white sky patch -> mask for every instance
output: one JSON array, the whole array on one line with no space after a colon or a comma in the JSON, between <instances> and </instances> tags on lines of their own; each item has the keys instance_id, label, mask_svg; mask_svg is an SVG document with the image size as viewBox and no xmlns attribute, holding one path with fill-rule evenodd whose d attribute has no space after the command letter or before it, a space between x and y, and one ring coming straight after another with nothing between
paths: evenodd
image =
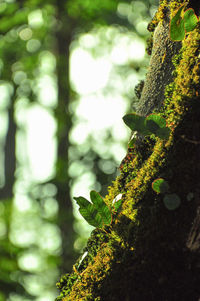
<instances>
[{"instance_id":1,"label":"white sky patch","mask_svg":"<svg viewBox=\"0 0 200 301\"><path fill-rule=\"evenodd\" d=\"M114 64L120 65L124 65L128 60L128 53L126 48L126 51L124 51L126 46L122 44L120 45L116 45L113 49L111 53L111 59Z\"/></svg>"},{"instance_id":2,"label":"white sky patch","mask_svg":"<svg viewBox=\"0 0 200 301\"><path fill-rule=\"evenodd\" d=\"M78 119L78 123L71 129L69 137L71 142L79 145L83 144L89 135L97 136L100 143L104 140L104 133L110 128L113 136L117 140L123 140L128 139L129 131L125 126L122 120L122 118L126 111L127 105L126 101L122 97L118 96L113 97L109 97L93 95L89 95L81 98L76 110L76 115Z\"/></svg>"},{"instance_id":3,"label":"white sky patch","mask_svg":"<svg viewBox=\"0 0 200 301\"><path fill-rule=\"evenodd\" d=\"M109 76L111 69L111 64L108 59L103 57L94 59L90 53L80 48L76 48L71 54L70 63L70 76L71 82L75 89L79 94L87 94L91 93L96 92L106 86L107 82L108 82Z\"/></svg>"},{"instance_id":4,"label":"white sky patch","mask_svg":"<svg viewBox=\"0 0 200 301\"><path fill-rule=\"evenodd\" d=\"M41 52L39 56L40 58L40 71L45 74L49 74L55 71L56 65L56 59L54 55L49 51L45 51Z\"/></svg>"},{"instance_id":5,"label":"white sky patch","mask_svg":"<svg viewBox=\"0 0 200 301\"><path fill-rule=\"evenodd\" d=\"M77 125L72 128L69 134L69 138L71 143L79 144L80 145L84 143L84 142L87 138L89 133L90 133L90 129L88 125L89 124L79 122Z\"/></svg>"},{"instance_id":6,"label":"white sky patch","mask_svg":"<svg viewBox=\"0 0 200 301\"><path fill-rule=\"evenodd\" d=\"M6 82L5 82L1 84L0 85L0 93L1 97L0 106L0 110L6 109L9 104L10 98L13 92L13 88L12 85Z\"/></svg>"},{"instance_id":7,"label":"white sky patch","mask_svg":"<svg viewBox=\"0 0 200 301\"><path fill-rule=\"evenodd\" d=\"M45 75L40 78L37 89L38 93L38 96L40 103L46 106L49 106L54 107L57 103L57 92L56 85L54 80L51 76L47 75Z\"/></svg>"},{"instance_id":8,"label":"white sky patch","mask_svg":"<svg viewBox=\"0 0 200 301\"><path fill-rule=\"evenodd\" d=\"M136 61L141 60L144 58L145 52L145 45L143 41L137 38L136 39L134 35L120 35L116 38L115 45L112 50L111 53L111 59L113 63L119 65L123 65L127 63L129 61Z\"/></svg>"},{"instance_id":9,"label":"white sky patch","mask_svg":"<svg viewBox=\"0 0 200 301\"><path fill-rule=\"evenodd\" d=\"M18 228L18 223L15 223L14 227L13 227L9 236L9 238L11 241L13 243L18 246L28 248L31 244L36 243L37 239L37 231L36 233L35 229L26 229L23 227Z\"/></svg>"},{"instance_id":10,"label":"white sky patch","mask_svg":"<svg viewBox=\"0 0 200 301\"><path fill-rule=\"evenodd\" d=\"M38 9L33 11L28 15L28 21L29 25L33 28L38 28L42 26L44 21L43 22L42 10Z\"/></svg>"},{"instance_id":11,"label":"white sky patch","mask_svg":"<svg viewBox=\"0 0 200 301\"><path fill-rule=\"evenodd\" d=\"M16 194L16 196L14 200L14 204L17 210L21 212L25 212L30 210L32 206L32 202L31 201L26 195L22 194Z\"/></svg>"},{"instance_id":12,"label":"white sky patch","mask_svg":"<svg viewBox=\"0 0 200 301\"><path fill-rule=\"evenodd\" d=\"M45 226L44 224L40 230L40 237L38 237L39 244L40 248L50 254L54 254L56 255L60 254L61 247L61 243L60 228L55 225L48 223L47 222ZM45 245L44 243L45 240Z\"/></svg>"},{"instance_id":13,"label":"white sky patch","mask_svg":"<svg viewBox=\"0 0 200 301\"><path fill-rule=\"evenodd\" d=\"M25 253L20 256L18 260L19 267L23 270L28 271L36 271L41 270L41 266L45 264L44 263L40 255L29 252L30 253Z\"/></svg>"},{"instance_id":14,"label":"white sky patch","mask_svg":"<svg viewBox=\"0 0 200 301\"><path fill-rule=\"evenodd\" d=\"M145 45L143 41L137 40L133 40L131 44L129 45L128 50L129 59L132 60L138 61L138 60L140 61L144 59L145 51Z\"/></svg>"},{"instance_id":15,"label":"white sky patch","mask_svg":"<svg viewBox=\"0 0 200 301\"><path fill-rule=\"evenodd\" d=\"M98 41L98 38L93 34L88 33L86 34L81 35L80 39L79 37L79 42L82 47L86 48L90 48L95 47Z\"/></svg>"},{"instance_id":16,"label":"white sky patch","mask_svg":"<svg viewBox=\"0 0 200 301\"><path fill-rule=\"evenodd\" d=\"M27 111L26 119L27 137L27 145L29 157L30 169L32 179L36 179L38 181L43 181L53 175L54 170L54 166L56 154L56 142L55 137L56 125L53 117L48 111L37 105L33 105L32 108Z\"/></svg>"},{"instance_id":17,"label":"white sky patch","mask_svg":"<svg viewBox=\"0 0 200 301\"><path fill-rule=\"evenodd\" d=\"M112 126L120 121L126 109L126 104L123 98L119 96L109 97L95 95L91 95L82 97L76 111L77 116L88 122L90 127L90 132L94 132L97 130L103 130Z\"/></svg>"}]
</instances>

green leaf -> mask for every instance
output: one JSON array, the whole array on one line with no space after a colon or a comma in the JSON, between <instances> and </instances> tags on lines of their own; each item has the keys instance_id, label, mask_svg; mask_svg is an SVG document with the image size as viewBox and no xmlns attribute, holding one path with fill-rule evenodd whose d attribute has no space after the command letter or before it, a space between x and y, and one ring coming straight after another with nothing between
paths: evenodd
<instances>
[{"instance_id":1,"label":"green leaf","mask_svg":"<svg viewBox=\"0 0 200 301\"><path fill-rule=\"evenodd\" d=\"M89 224L95 227L101 227L102 225L102 219L98 212L98 210L94 207L95 206L88 201L88 200L83 197L74 197L74 198L79 206L80 206L79 211L80 213Z\"/></svg>"},{"instance_id":2,"label":"green leaf","mask_svg":"<svg viewBox=\"0 0 200 301\"><path fill-rule=\"evenodd\" d=\"M149 132L149 134L156 134L156 133L159 128L159 127L156 122L155 122L152 120L146 120L146 126Z\"/></svg>"},{"instance_id":3,"label":"green leaf","mask_svg":"<svg viewBox=\"0 0 200 301\"><path fill-rule=\"evenodd\" d=\"M105 203L102 197L94 190L90 192L90 196L91 200L93 203L95 208L98 212L101 217L103 225L109 225L111 222L112 218L111 213L108 207Z\"/></svg>"},{"instance_id":4,"label":"green leaf","mask_svg":"<svg viewBox=\"0 0 200 301\"><path fill-rule=\"evenodd\" d=\"M90 196L92 203L83 197L74 197L74 198L79 206L80 206L79 211L86 221L91 225L95 227L100 228L104 226L105 225L110 225L110 224L112 220L112 216L110 211L108 207L105 203L102 197L95 191L90 191Z\"/></svg>"},{"instance_id":5,"label":"green leaf","mask_svg":"<svg viewBox=\"0 0 200 301\"><path fill-rule=\"evenodd\" d=\"M169 185L163 178L159 178L155 180L154 181L152 184L152 188L155 192L160 193L166 193L169 189Z\"/></svg>"},{"instance_id":6,"label":"green leaf","mask_svg":"<svg viewBox=\"0 0 200 301\"><path fill-rule=\"evenodd\" d=\"M154 134L160 138L162 139L166 139L168 138L170 133L170 129L166 128L166 122L164 118L157 114L151 114L145 118L134 113L130 114L128 114L123 117L123 120L127 126L129 126L133 131L137 131L140 135L145 135L143 136ZM134 136L129 143L129 147L133 147L135 140L136 140Z\"/></svg>"},{"instance_id":7,"label":"green leaf","mask_svg":"<svg viewBox=\"0 0 200 301\"><path fill-rule=\"evenodd\" d=\"M149 131L157 136L162 139L166 139L168 138L170 133L170 129L166 127L166 120L164 118L157 114L152 114L146 117L146 125Z\"/></svg>"},{"instance_id":8,"label":"green leaf","mask_svg":"<svg viewBox=\"0 0 200 301\"><path fill-rule=\"evenodd\" d=\"M153 121L157 126L157 128L165 128L166 126L166 120L164 118L157 114L151 114L146 117L146 122Z\"/></svg>"},{"instance_id":9,"label":"green leaf","mask_svg":"<svg viewBox=\"0 0 200 301\"><path fill-rule=\"evenodd\" d=\"M92 204L91 204L86 207L81 207L80 206L79 211L86 221L91 225L95 227L100 228L103 226L102 219L98 212Z\"/></svg>"},{"instance_id":10,"label":"green leaf","mask_svg":"<svg viewBox=\"0 0 200 301\"><path fill-rule=\"evenodd\" d=\"M183 16L185 31L188 32L189 32L195 29L196 25L197 25L198 19L193 9L191 8L187 10L186 11L184 14L184 18Z\"/></svg>"},{"instance_id":11,"label":"green leaf","mask_svg":"<svg viewBox=\"0 0 200 301\"><path fill-rule=\"evenodd\" d=\"M181 202L180 198L177 194L173 193L174 194L166 194L163 199L163 200L165 207L169 210L174 210L178 208L180 206Z\"/></svg>"},{"instance_id":12,"label":"green leaf","mask_svg":"<svg viewBox=\"0 0 200 301\"><path fill-rule=\"evenodd\" d=\"M123 120L128 127L133 131L137 131L142 134L146 131L145 122L145 117L137 115L138 114L133 113L132 114L128 114L123 117Z\"/></svg>"},{"instance_id":13,"label":"green leaf","mask_svg":"<svg viewBox=\"0 0 200 301\"><path fill-rule=\"evenodd\" d=\"M83 197L74 197L74 198L79 206L82 207L86 207L91 204L88 200Z\"/></svg>"},{"instance_id":14,"label":"green leaf","mask_svg":"<svg viewBox=\"0 0 200 301\"><path fill-rule=\"evenodd\" d=\"M170 36L173 41L180 41L184 39L185 35L184 21L182 17L181 16L182 11L184 7L184 5L180 7L180 8L177 12L175 16L171 19L170 26Z\"/></svg>"},{"instance_id":15,"label":"green leaf","mask_svg":"<svg viewBox=\"0 0 200 301\"><path fill-rule=\"evenodd\" d=\"M161 139L168 139L170 134L170 129L166 127L167 128L161 128L157 130L156 135L157 136Z\"/></svg>"}]
</instances>

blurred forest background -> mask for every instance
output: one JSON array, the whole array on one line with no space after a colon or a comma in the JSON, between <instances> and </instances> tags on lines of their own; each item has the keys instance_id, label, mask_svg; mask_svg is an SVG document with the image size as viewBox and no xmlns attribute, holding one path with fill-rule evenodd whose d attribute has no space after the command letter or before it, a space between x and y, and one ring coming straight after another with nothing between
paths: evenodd
<instances>
[{"instance_id":1,"label":"blurred forest background","mask_svg":"<svg viewBox=\"0 0 200 301\"><path fill-rule=\"evenodd\" d=\"M130 134L123 123L122 116L127 112L132 110L137 101L134 88L145 76L149 58L145 52L146 42L150 35L147 30L147 25L154 14L158 5L158 0L28 0L0 0L0 301L21 301L25 300L52 301L58 294L55 285L61 274L71 271L72 265L81 252L92 229L80 216L73 201L73 196L83 196L88 198L90 190L95 189L104 197L107 187L118 174L118 165L125 155L127 142Z\"/></svg>"}]
</instances>

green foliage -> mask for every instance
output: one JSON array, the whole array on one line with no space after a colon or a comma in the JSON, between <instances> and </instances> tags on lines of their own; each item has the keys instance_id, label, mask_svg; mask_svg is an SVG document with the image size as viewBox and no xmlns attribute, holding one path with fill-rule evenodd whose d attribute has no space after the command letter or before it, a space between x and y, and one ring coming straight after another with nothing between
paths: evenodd
<instances>
[{"instance_id":1,"label":"green foliage","mask_svg":"<svg viewBox=\"0 0 200 301\"><path fill-rule=\"evenodd\" d=\"M145 117L137 115L136 113L130 113L132 114L128 114L123 117L123 120L128 127L133 131L137 131L141 135L145 136L153 134L162 139L166 139L168 138L170 133L170 129L166 127L166 122L164 118L157 114L151 114L145 118Z\"/></svg>"},{"instance_id":2,"label":"green foliage","mask_svg":"<svg viewBox=\"0 0 200 301\"><path fill-rule=\"evenodd\" d=\"M173 194L166 194L163 199L163 200L165 207L169 210L174 210L178 208L180 206L181 202L180 197L175 193L171 193Z\"/></svg>"},{"instance_id":3,"label":"green foliage","mask_svg":"<svg viewBox=\"0 0 200 301\"><path fill-rule=\"evenodd\" d=\"M83 197L74 197L74 198L79 206L79 211L85 220L91 225L98 228L101 228L106 225L110 225L112 221L112 214L117 213L122 203L122 199L117 199L116 197L113 201L113 211L111 214L111 211L107 205L105 203L102 197L96 191L92 190L90 193L90 197L91 201L90 203L88 200Z\"/></svg>"},{"instance_id":4,"label":"green foliage","mask_svg":"<svg viewBox=\"0 0 200 301\"><path fill-rule=\"evenodd\" d=\"M171 19L170 26L170 36L173 41L180 41L184 39L185 37L185 33L192 31L196 27L198 20L197 16L195 14L194 10L191 8L187 10L183 13L184 5L180 7L175 16Z\"/></svg>"},{"instance_id":5,"label":"green foliage","mask_svg":"<svg viewBox=\"0 0 200 301\"><path fill-rule=\"evenodd\" d=\"M146 129L145 128L145 117L137 115L136 113L130 113L132 114L128 114L123 117L123 120L128 127L133 131L136 131L140 133L144 133Z\"/></svg>"},{"instance_id":6,"label":"green foliage","mask_svg":"<svg viewBox=\"0 0 200 301\"><path fill-rule=\"evenodd\" d=\"M197 24L198 20L198 19L193 9L191 8L187 10L186 11L184 14L184 18L183 16L185 31L188 32L193 31L195 28Z\"/></svg>"},{"instance_id":7,"label":"green foliage","mask_svg":"<svg viewBox=\"0 0 200 301\"><path fill-rule=\"evenodd\" d=\"M61 293L59 297L56 298L56 301L60 301L64 298L63 297L69 294L73 285L76 281L78 277L78 275L74 273L75 274L71 274L67 273L61 277L60 281L56 283L57 288L59 289Z\"/></svg>"},{"instance_id":8,"label":"green foliage","mask_svg":"<svg viewBox=\"0 0 200 301\"><path fill-rule=\"evenodd\" d=\"M173 41L179 41L184 39L185 35L184 22L181 16L181 13L184 7L185 6L181 6L181 7L176 14L171 20L170 25L170 36Z\"/></svg>"},{"instance_id":9,"label":"green foliage","mask_svg":"<svg viewBox=\"0 0 200 301\"><path fill-rule=\"evenodd\" d=\"M19 26L27 23L28 19L28 15L29 13L28 9L22 8L24 9L20 9L19 7L19 4L15 3L10 3L9 5L5 5L5 9L2 14L0 21L0 33L5 33L14 28L17 26Z\"/></svg>"},{"instance_id":10,"label":"green foliage","mask_svg":"<svg viewBox=\"0 0 200 301\"><path fill-rule=\"evenodd\" d=\"M146 117L146 127L148 128L149 132L154 134L158 137L162 139L166 139L168 138L170 133L170 129L166 127L166 122L164 118L156 114L150 114L150 115Z\"/></svg>"},{"instance_id":11,"label":"green foliage","mask_svg":"<svg viewBox=\"0 0 200 301\"><path fill-rule=\"evenodd\" d=\"M95 191L91 191L90 194L91 201L93 202L94 206L97 210L99 214L101 217L102 221L102 225L109 225L111 222L111 213L108 207L105 203L102 197Z\"/></svg>"},{"instance_id":12,"label":"green foliage","mask_svg":"<svg viewBox=\"0 0 200 301\"><path fill-rule=\"evenodd\" d=\"M154 181L152 184L152 188L155 192L160 193L166 193L169 189L169 185L167 181L166 182L163 178L159 178L155 180Z\"/></svg>"},{"instance_id":13,"label":"green foliage","mask_svg":"<svg viewBox=\"0 0 200 301\"><path fill-rule=\"evenodd\" d=\"M99 23L105 22L105 15L103 19L104 14L108 13L108 14L116 10L117 8L117 2L119 1L113 0L108 0L110 1L104 0L99 0L95 1L89 0L81 1L83 0L79 0L73 1L75 0L68 0L70 1L66 1L66 5L65 6L68 13L71 17L81 20L85 20L87 21L95 19L95 23L101 22Z\"/></svg>"},{"instance_id":14,"label":"green foliage","mask_svg":"<svg viewBox=\"0 0 200 301\"><path fill-rule=\"evenodd\" d=\"M111 223L112 218L111 213L109 209L105 203L102 197L95 191L90 191L90 196L92 203L83 197L74 197L74 198L78 204L80 206L79 211L86 221L91 225L95 227L100 228Z\"/></svg>"}]
</instances>

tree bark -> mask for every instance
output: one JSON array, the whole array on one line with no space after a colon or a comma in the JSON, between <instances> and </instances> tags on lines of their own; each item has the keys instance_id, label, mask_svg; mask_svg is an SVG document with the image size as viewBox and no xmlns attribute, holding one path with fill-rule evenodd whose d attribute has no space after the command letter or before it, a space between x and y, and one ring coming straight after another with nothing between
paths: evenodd
<instances>
[{"instance_id":1,"label":"tree bark","mask_svg":"<svg viewBox=\"0 0 200 301\"><path fill-rule=\"evenodd\" d=\"M87 254L85 258L74 265L72 274L64 276L58 285L62 293L57 300L94 300L98 301L133 300L154 300L170 301L189 300L198 301L200 297L200 196L200 95L200 61L199 57L200 49L200 28L199 24L192 32L188 33L182 42L172 42L169 37L169 21L179 7L187 1L160 1L159 10L153 22L157 27L154 36L152 55L149 68L138 109L139 114L145 115L156 111L166 120L170 133L169 139L164 140L154 136L146 137L136 145L128 149L127 155L120 166L121 173L112 186L108 188L108 195L104 198L107 205L111 207L112 201L118 194L122 194L123 203L121 213L114 218L111 226L93 231L86 247ZM167 209L163 200L166 194L156 193L152 188L152 182L158 178L162 178L169 183L169 194L176 194L181 200L180 206L173 210ZM200 5L195 3L195 11L199 11ZM187 7L193 7L194 1L190 1Z\"/></svg>"},{"instance_id":2,"label":"tree bark","mask_svg":"<svg viewBox=\"0 0 200 301\"><path fill-rule=\"evenodd\" d=\"M14 105L15 103L13 98L16 96L14 92L14 95L11 100L10 105L8 109L8 128L5 140L4 154L4 185L2 189L0 189L0 200L12 199L13 195L13 188L15 180L16 159L15 152L16 146L15 148L16 143L15 139L16 131L16 124L14 118Z\"/></svg>"},{"instance_id":3,"label":"tree bark","mask_svg":"<svg viewBox=\"0 0 200 301\"><path fill-rule=\"evenodd\" d=\"M69 111L70 90L69 75L69 48L72 41L73 34L72 29L72 21L70 17L66 17L65 2L58 0L56 3L58 25L58 29L55 35L55 43L56 41L55 53L57 64L58 101L57 107L55 111L55 116L57 123L57 137L58 145L57 152L56 175L52 182L55 184L58 190L57 197L59 208L59 214L58 221L61 232L62 242L62 257L61 272L63 273L71 270L72 262L78 257L74 249L74 243L76 236L73 226L74 217L70 193L70 178L68 174L68 165L69 131L72 125L70 112Z\"/></svg>"}]
</instances>

